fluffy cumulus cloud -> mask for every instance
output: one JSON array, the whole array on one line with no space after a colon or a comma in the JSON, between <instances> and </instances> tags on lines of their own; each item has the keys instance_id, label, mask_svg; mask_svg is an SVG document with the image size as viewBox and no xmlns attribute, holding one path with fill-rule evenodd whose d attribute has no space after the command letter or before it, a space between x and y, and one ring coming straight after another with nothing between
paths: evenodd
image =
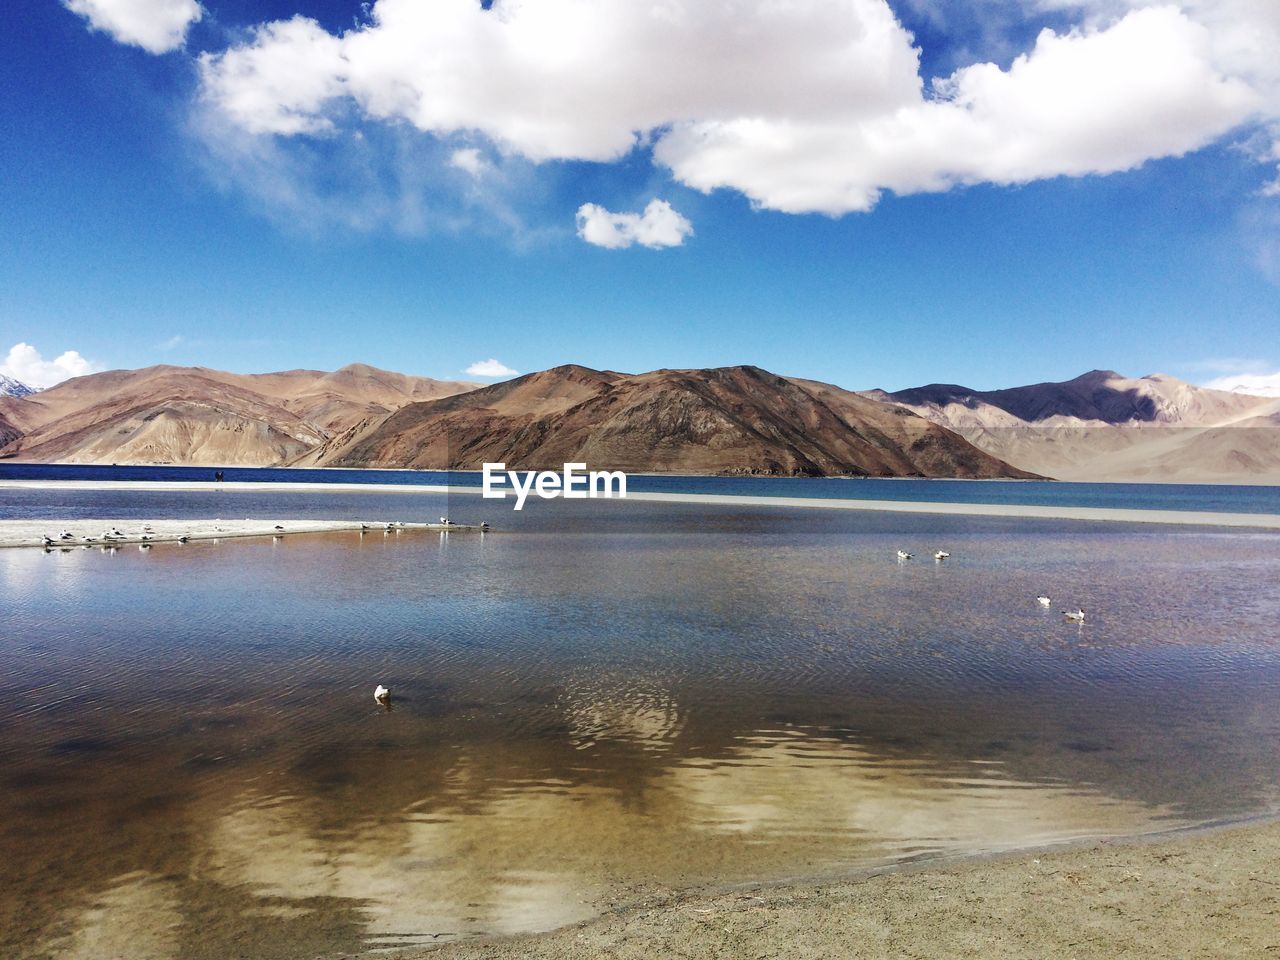
<instances>
[{"instance_id":1,"label":"fluffy cumulus cloud","mask_svg":"<svg viewBox=\"0 0 1280 960\"><path fill-rule=\"evenodd\" d=\"M37 389L44 389L71 378L95 372L101 368L87 360L76 351L67 351L52 360L45 360L36 348L24 342L13 345L0 366L0 373Z\"/></svg>"},{"instance_id":2,"label":"fluffy cumulus cloud","mask_svg":"<svg viewBox=\"0 0 1280 960\"><path fill-rule=\"evenodd\" d=\"M621 249L637 244L652 249L680 246L694 232L691 223L666 201L654 199L647 205L642 213L614 213L599 205L591 203L583 204L576 213L577 234L588 243L610 249Z\"/></svg>"},{"instance_id":3,"label":"fluffy cumulus cloud","mask_svg":"<svg viewBox=\"0 0 1280 960\"><path fill-rule=\"evenodd\" d=\"M1060 32L1046 30L1011 64L973 63L929 82L920 74L920 52L885 0L798 0L765 6L749 0L496 0L489 9L473 0L376 0L366 23L337 35L304 17L260 25L242 45L200 57L203 102L232 124L255 135L325 135L352 111L367 119L405 123L437 137L483 135L502 153L532 160L613 161L643 146L682 183L704 191L730 187L767 209L835 214L871 209L885 190L907 195L984 182L1014 184L1050 177L1111 173L1200 148L1250 119L1266 119L1270 93L1280 90L1276 5L1264 0L1195 0L1156 6L1113 0L1023 0L1027 12L1076 9L1079 26ZM482 155L469 149L455 152L453 165L470 172ZM1235 18L1218 12L1223 5L1236 7Z\"/></svg>"},{"instance_id":4,"label":"fluffy cumulus cloud","mask_svg":"<svg viewBox=\"0 0 1280 960\"><path fill-rule=\"evenodd\" d=\"M518 371L514 370L497 360L492 358L487 360L477 361L466 368L464 372L469 375L484 377L513 377L518 375Z\"/></svg>"},{"instance_id":5,"label":"fluffy cumulus cloud","mask_svg":"<svg viewBox=\"0 0 1280 960\"><path fill-rule=\"evenodd\" d=\"M1214 379L1204 384L1204 386L1216 389L1256 396L1280 397L1280 371L1275 373L1245 374L1234 374Z\"/></svg>"},{"instance_id":6,"label":"fluffy cumulus cloud","mask_svg":"<svg viewBox=\"0 0 1280 960\"><path fill-rule=\"evenodd\" d=\"M92 28L109 34L120 43L135 45L155 54L165 53L182 46L188 27L202 18L202 8L196 0L63 0L67 8L87 19Z\"/></svg>"}]
</instances>

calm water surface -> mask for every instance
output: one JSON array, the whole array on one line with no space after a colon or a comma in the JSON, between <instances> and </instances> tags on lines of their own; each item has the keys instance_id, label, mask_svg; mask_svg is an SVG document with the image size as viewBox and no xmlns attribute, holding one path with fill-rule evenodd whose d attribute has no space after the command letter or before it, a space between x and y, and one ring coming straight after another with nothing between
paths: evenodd
<instances>
[{"instance_id":1,"label":"calm water surface","mask_svg":"<svg viewBox=\"0 0 1280 960\"><path fill-rule=\"evenodd\" d=\"M885 862L1164 827L1280 809L1280 585L1275 534L1076 523L559 501L496 516L494 535L332 535L121 550L0 551L0 957L308 957L413 948L462 937L554 928L644 894L762 879L834 874ZM418 519L449 508L442 498L423 496L6 491L0 516L349 516ZM894 562L896 548L952 551L951 562ZM1090 613L1085 626L1066 624L1057 611L1080 602ZM370 697L378 681L393 689L393 710L381 710ZM1034 604L1039 591L1056 598L1053 612Z\"/></svg>"},{"instance_id":2,"label":"calm water surface","mask_svg":"<svg viewBox=\"0 0 1280 960\"><path fill-rule=\"evenodd\" d=\"M654 475L633 474L627 479L630 492L969 503L1280 514L1280 485L1092 483L1040 481L979 481L932 479L869 479ZM227 482L277 482L390 484L481 487L480 472L358 469L316 469L223 467ZM79 480L210 481L215 467L170 467L69 464L20 464L0 460L0 480Z\"/></svg>"}]
</instances>

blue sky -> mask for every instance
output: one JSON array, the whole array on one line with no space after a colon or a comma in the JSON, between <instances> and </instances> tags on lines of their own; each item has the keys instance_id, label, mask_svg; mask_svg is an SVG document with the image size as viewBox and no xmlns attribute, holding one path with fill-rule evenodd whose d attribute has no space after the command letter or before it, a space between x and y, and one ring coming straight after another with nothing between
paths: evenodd
<instances>
[{"instance_id":1,"label":"blue sky","mask_svg":"<svg viewBox=\"0 0 1280 960\"><path fill-rule=\"evenodd\" d=\"M688 47L664 62L672 35L612 21L619 0L554 0L528 29L542 57L532 75L521 53L495 53L488 24L444 0L388 26L400 0L379 0L372 22L355 3L205 1L189 24L194 0L158 0L146 22L131 21L108 0L20 0L0 48L0 245L0 356L15 343L35 347L0 372L56 379L55 358L74 350L66 370L191 363L248 372L362 362L447 379L490 357L522 373L566 362L627 371L746 363L862 389L950 381L986 388L1068 377L1101 366L1136 375L1162 370L1201 383L1235 373L1266 377L1280 368L1280 197L1266 195L1277 175L1270 68L1234 51L1229 34L1248 13L1254 35L1280 37L1280 18L1252 0L1229 0L1215 16L1193 1L1155 16L1138 3L974 0L941 20L919 1L805 0L818 13L770 26L767 47L719 43L746 6L708 0L680 35ZM823 16L859 14L858 57L824 72ZM460 60L431 72L432 32L448 7ZM1105 101L1089 103L1088 77L1102 72ZM556 14L575 50L555 54ZM291 34L262 26L300 15ZM338 46L344 29L371 49ZM959 69L950 88L926 85ZM884 51L889 67L866 67Z\"/></svg>"}]
</instances>

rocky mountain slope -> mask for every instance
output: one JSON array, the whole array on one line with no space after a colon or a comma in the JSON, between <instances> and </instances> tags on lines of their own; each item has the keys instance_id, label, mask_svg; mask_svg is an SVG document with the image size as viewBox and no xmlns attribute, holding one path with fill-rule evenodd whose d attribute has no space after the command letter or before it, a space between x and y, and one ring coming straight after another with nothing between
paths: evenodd
<instances>
[{"instance_id":1,"label":"rocky mountain slope","mask_svg":"<svg viewBox=\"0 0 1280 960\"><path fill-rule=\"evenodd\" d=\"M117 370L73 379L24 398L0 398L0 439L6 438L0 456L44 462L150 463L270 465L291 464L341 432L379 420L405 404L473 388L474 384L411 377L356 364L334 372L301 370L251 375L161 365L137 370Z\"/></svg>"},{"instance_id":2,"label":"rocky mountain slope","mask_svg":"<svg viewBox=\"0 0 1280 960\"><path fill-rule=\"evenodd\" d=\"M985 477L1030 476L977 449L953 433L900 408L825 384L782 377L752 366L699 370L664 370L632 375L565 365L457 396L407 405L379 422L328 442L308 460L322 465L475 469L485 462L504 462L510 467L557 470L566 462L582 461L593 467L638 471L828 476L839 475Z\"/></svg>"},{"instance_id":3,"label":"rocky mountain slope","mask_svg":"<svg viewBox=\"0 0 1280 960\"><path fill-rule=\"evenodd\" d=\"M891 393L868 391L866 397L894 402L956 432L990 454L1026 470L1064 480L1280 483L1280 400L1207 389L1162 374L1130 379L1112 371L1093 371L1072 380L981 392L957 385L937 384Z\"/></svg>"}]
</instances>

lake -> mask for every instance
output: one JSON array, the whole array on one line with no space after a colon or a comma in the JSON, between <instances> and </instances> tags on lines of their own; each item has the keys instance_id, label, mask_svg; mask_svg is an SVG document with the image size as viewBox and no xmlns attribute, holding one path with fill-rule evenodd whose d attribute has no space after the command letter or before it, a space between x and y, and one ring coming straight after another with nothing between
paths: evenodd
<instances>
[{"instance_id":1,"label":"lake","mask_svg":"<svg viewBox=\"0 0 1280 960\"><path fill-rule=\"evenodd\" d=\"M531 501L522 513L494 513L494 534L331 535L120 550L0 550L0 766L1 954L6 957L310 957L362 953L560 926L650 895L785 878L838 875L882 864L1148 831L1280 809L1280 592L1274 534L1200 528L604 501ZM5 490L0 516L420 518L480 511L480 499L430 494ZM951 560L896 562L899 547L922 557L945 547ZM793 481L855 488L860 498L874 481ZM389 712L371 698L378 682L393 690ZM1065 623L1060 610L1082 604L1087 623Z\"/></svg>"}]
</instances>

